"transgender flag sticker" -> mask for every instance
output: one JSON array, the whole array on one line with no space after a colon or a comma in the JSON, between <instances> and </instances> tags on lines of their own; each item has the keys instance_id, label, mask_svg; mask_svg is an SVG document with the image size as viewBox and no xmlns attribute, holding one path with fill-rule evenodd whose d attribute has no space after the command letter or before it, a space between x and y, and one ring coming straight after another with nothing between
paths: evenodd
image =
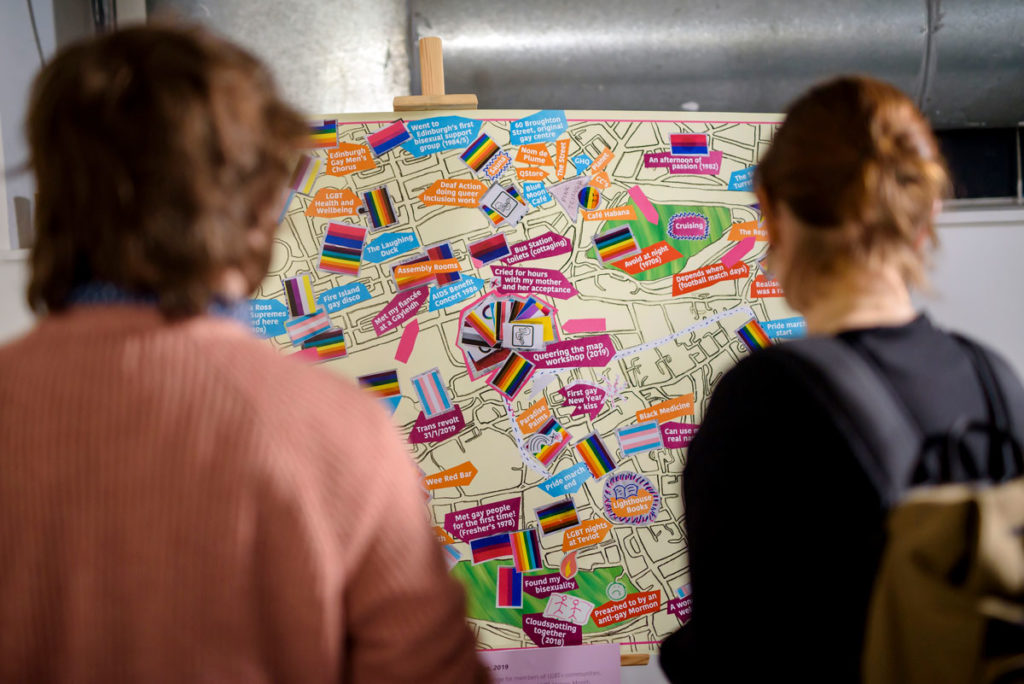
<instances>
[{"instance_id":1,"label":"transgender flag sticker","mask_svg":"<svg viewBox=\"0 0 1024 684\"><path fill-rule=\"evenodd\" d=\"M439 369L435 368L414 377L411 382L423 408L423 412L427 418L452 410L453 406L444 387Z\"/></svg>"}]
</instances>

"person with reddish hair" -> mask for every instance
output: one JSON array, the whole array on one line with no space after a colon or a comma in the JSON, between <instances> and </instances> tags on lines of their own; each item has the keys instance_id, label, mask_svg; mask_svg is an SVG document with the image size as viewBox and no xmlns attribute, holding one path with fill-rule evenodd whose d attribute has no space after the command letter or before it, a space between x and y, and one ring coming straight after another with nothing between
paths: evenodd
<instances>
[{"instance_id":1,"label":"person with reddish hair","mask_svg":"<svg viewBox=\"0 0 1024 684\"><path fill-rule=\"evenodd\" d=\"M662 645L661 666L673 682L748 681L777 677L786 682L860 682L862 645L873 584L885 544L886 496L875 474L890 469L888 462L866 468L853 439L872 430L827 390L830 380L785 344L754 352L724 376L711 396L700 428L689 448L683 479L686 533L692 589L692 620ZM990 399L976 375L968 345L936 327L911 301L911 287L924 285L927 260L936 239L934 218L949 184L945 166L927 122L907 97L891 85L865 77L842 77L815 87L794 102L755 173L755 186L769 239L768 268L780 282L787 301L805 317L810 338L830 338L869 369L922 436L942 435L958 424L986 420ZM924 484L968 481L988 465L983 456L971 466L937 474L919 466L897 489ZM1005 362L988 353L1001 375L1014 378ZM996 481L1023 473L996 472ZM865 441L885 443L886 434Z\"/></svg>"},{"instance_id":2,"label":"person with reddish hair","mask_svg":"<svg viewBox=\"0 0 1024 684\"><path fill-rule=\"evenodd\" d=\"M39 201L27 299L41 318L30 333L0 349L0 682L486 682L465 620L463 589L451 579L426 517L417 469L383 409L352 383L278 355L236 319L267 271L278 211L308 128L298 114L280 99L266 67L242 49L198 29L150 26L116 32L66 48L41 71L32 89L27 128Z\"/></svg>"}]
</instances>

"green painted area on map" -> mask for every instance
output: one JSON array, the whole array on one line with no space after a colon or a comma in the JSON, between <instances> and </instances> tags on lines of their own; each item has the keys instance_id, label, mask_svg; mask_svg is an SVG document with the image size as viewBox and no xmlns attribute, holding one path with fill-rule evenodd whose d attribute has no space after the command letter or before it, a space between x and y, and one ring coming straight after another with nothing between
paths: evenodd
<instances>
[{"instance_id":1,"label":"green painted area on map","mask_svg":"<svg viewBox=\"0 0 1024 684\"><path fill-rule=\"evenodd\" d=\"M626 225L632 228L634 236L641 249L662 241L667 242L684 257L641 273L627 274L639 281L653 281L668 277L682 270L689 258L726 234L731 227L731 218L730 211L727 207L696 205L652 204L658 213L659 219L656 226L645 219L632 198L629 203L638 218L634 220L615 220L605 222L595 235ZM707 238L700 240L675 239L667 234L670 219L673 215L682 212L700 213L708 218L709 233ZM587 252L588 257L598 260L596 249L592 245ZM606 267L626 272L608 263Z\"/></svg>"},{"instance_id":2,"label":"green painted area on map","mask_svg":"<svg viewBox=\"0 0 1024 684\"><path fill-rule=\"evenodd\" d=\"M475 565L468 561L460 561L449 573L466 589L468 617L522 628L522 614L543 613L549 598L536 598L523 591L523 609L496 608L497 568L502 565L513 565L509 560L494 560ZM616 580L625 586L627 594L639 591L624 574L622 566L611 566L588 571L579 571L574 577L579 588L566 593L586 600L597 606L609 601L606 591L607 586ZM605 631L615 625L599 628L590 620L583 628L583 634ZM553 573L558 570L545 569L524 573L524 577Z\"/></svg>"}]
</instances>

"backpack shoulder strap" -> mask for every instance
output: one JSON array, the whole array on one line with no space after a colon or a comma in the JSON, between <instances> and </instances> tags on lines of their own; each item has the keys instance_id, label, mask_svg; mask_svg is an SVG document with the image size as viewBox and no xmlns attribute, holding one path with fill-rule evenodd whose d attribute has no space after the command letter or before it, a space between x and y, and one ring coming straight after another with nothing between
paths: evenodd
<instances>
[{"instance_id":1,"label":"backpack shoulder strap","mask_svg":"<svg viewBox=\"0 0 1024 684\"><path fill-rule=\"evenodd\" d=\"M989 420L989 425L977 425L972 427L985 429L989 436L988 476L996 482L1024 475L1024 388L1006 362L994 352L959 334L952 335L968 356L982 387Z\"/></svg>"},{"instance_id":2,"label":"backpack shoulder strap","mask_svg":"<svg viewBox=\"0 0 1024 684\"><path fill-rule=\"evenodd\" d=\"M851 449L878 492L883 506L888 509L899 500L909 484L923 438L920 429L910 416L902 402L874 368L854 350L840 340L830 337L810 337L781 345L772 351L799 361L793 366L801 366L819 401L825 404Z\"/></svg>"},{"instance_id":3,"label":"backpack shoulder strap","mask_svg":"<svg viewBox=\"0 0 1024 684\"><path fill-rule=\"evenodd\" d=\"M1007 361L999 354L967 337L956 333L951 333L954 338L968 354L985 391L986 397L993 420L998 427L1014 434L1018 440L1024 441L1024 385Z\"/></svg>"}]
</instances>

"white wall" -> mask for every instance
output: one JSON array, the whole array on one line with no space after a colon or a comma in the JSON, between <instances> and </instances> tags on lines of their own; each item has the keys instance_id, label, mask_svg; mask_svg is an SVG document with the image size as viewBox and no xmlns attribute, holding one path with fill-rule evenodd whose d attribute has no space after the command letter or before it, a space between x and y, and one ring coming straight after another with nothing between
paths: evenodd
<instances>
[{"instance_id":1,"label":"white wall","mask_svg":"<svg viewBox=\"0 0 1024 684\"><path fill-rule=\"evenodd\" d=\"M1022 297L1021 261L1024 257L1024 207L968 210L962 209L946 212L939 219L939 247L932 274L934 293L919 298L925 310L942 326L966 334L992 346L1009 359L1024 379L1024 301Z\"/></svg>"},{"instance_id":2,"label":"white wall","mask_svg":"<svg viewBox=\"0 0 1024 684\"><path fill-rule=\"evenodd\" d=\"M27 262L24 253L13 253L0 251L0 344L28 330L33 322L32 315L25 301L24 295L28 276Z\"/></svg>"},{"instance_id":3,"label":"white wall","mask_svg":"<svg viewBox=\"0 0 1024 684\"><path fill-rule=\"evenodd\" d=\"M28 7L32 7L43 57L52 55L56 42L53 3L45 0L19 1L8 0L0 4L0 121L2 153L6 183L6 200L0 208L0 227L7 223L7 230L0 234L0 249L18 245L18 217L23 217L22 226L28 218L27 208L34 202L34 187L28 174L16 172L27 161L27 151L23 134L23 118L31 81L41 64L40 51L36 44ZM22 208L15 213L15 206Z\"/></svg>"}]
</instances>

